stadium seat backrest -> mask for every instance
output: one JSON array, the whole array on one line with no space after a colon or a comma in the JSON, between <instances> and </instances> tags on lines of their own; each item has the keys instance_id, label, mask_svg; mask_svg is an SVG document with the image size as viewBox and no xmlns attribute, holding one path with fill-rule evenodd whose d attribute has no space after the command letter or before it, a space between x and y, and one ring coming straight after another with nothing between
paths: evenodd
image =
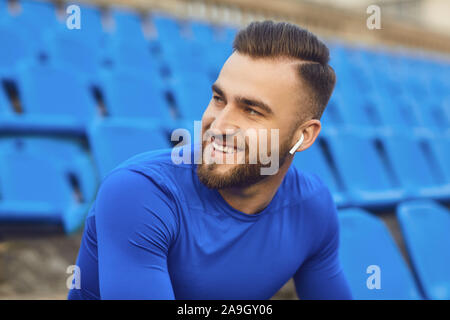
<instances>
[{"instance_id":1,"label":"stadium seat backrest","mask_svg":"<svg viewBox=\"0 0 450 320\"><path fill-rule=\"evenodd\" d=\"M324 151L321 147L321 137L315 141L313 145L306 150L296 154L292 164L297 167L300 171L304 171L313 173L319 176L325 183L329 187L331 192L341 191L338 185L336 177L330 165L327 161Z\"/></svg>"},{"instance_id":2,"label":"stadium seat backrest","mask_svg":"<svg viewBox=\"0 0 450 320\"><path fill-rule=\"evenodd\" d=\"M112 17L114 21L115 28L114 29L113 36L127 41L128 42L145 42L146 40L143 31L143 21L138 13L124 8L114 8L112 11Z\"/></svg>"},{"instance_id":3,"label":"stadium seat backrest","mask_svg":"<svg viewBox=\"0 0 450 320\"><path fill-rule=\"evenodd\" d=\"M436 137L429 140L430 148L435 158L438 163L439 169L440 167L442 171L442 177L446 183L450 183L450 138L440 137Z\"/></svg>"},{"instance_id":4,"label":"stadium seat backrest","mask_svg":"<svg viewBox=\"0 0 450 320\"><path fill-rule=\"evenodd\" d=\"M4 89L4 87L0 81L0 119L4 116L11 114L12 111L11 106L6 93Z\"/></svg>"},{"instance_id":5,"label":"stadium seat backrest","mask_svg":"<svg viewBox=\"0 0 450 320\"><path fill-rule=\"evenodd\" d=\"M177 106L182 117L186 119L200 120L212 97L211 87L213 83L206 74L198 73L183 73L185 74L180 74L173 84L173 94L175 98Z\"/></svg>"},{"instance_id":6,"label":"stadium seat backrest","mask_svg":"<svg viewBox=\"0 0 450 320\"><path fill-rule=\"evenodd\" d=\"M104 89L106 104L109 114L113 117L122 117L139 118L143 119L148 118L158 119L162 122L168 121L170 117L168 104L167 104L161 82L157 78L145 73L140 73L130 70L122 69L112 71L103 77Z\"/></svg>"},{"instance_id":7,"label":"stadium seat backrest","mask_svg":"<svg viewBox=\"0 0 450 320\"><path fill-rule=\"evenodd\" d=\"M63 169L62 163L51 157L49 157L43 153L39 154L26 150L26 146L22 147L12 145L3 152L0 159L1 173L2 193L4 201L29 202L33 202L48 203L57 206L61 208L71 200L71 192L69 180Z\"/></svg>"},{"instance_id":8,"label":"stadium seat backrest","mask_svg":"<svg viewBox=\"0 0 450 320\"><path fill-rule=\"evenodd\" d=\"M191 72L193 73L206 72L210 66L209 65L209 58L208 58L213 51L209 51L200 44L188 39L180 39L172 45L164 45L163 48L164 57L163 59L174 74L181 72Z\"/></svg>"},{"instance_id":9,"label":"stadium seat backrest","mask_svg":"<svg viewBox=\"0 0 450 320\"><path fill-rule=\"evenodd\" d=\"M159 74L159 63L153 55L152 55L149 44L145 43L131 42L122 41L114 39L112 41L107 54L110 55L114 68L126 68L135 70L138 72L145 72L154 75Z\"/></svg>"},{"instance_id":10,"label":"stadium seat backrest","mask_svg":"<svg viewBox=\"0 0 450 320\"><path fill-rule=\"evenodd\" d=\"M19 74L18 89L24 111L24 113L42 115L51 115L58 116L62 115L79 120L87 120L91 118L95 112L95 101L89 89L88 83L77 74L69 70L54 66L46 65L22 65Z\"/></svg>"},{"instance_id":11,"label":"stadium seat backrest","mask_svg":"<svg viewBox=\"0 0 450 320\"><path fill-rule=\"evenodd\" d=\"M399 112L402 114L406 125L410 127L424 127L424 120L420 113L421 111L416 101L409 95L404 94L397 96L394 100L394 107L399 108Z\"/></svg>"},{"instance_id":12,"label":"stadium seat backrest","mask_svg":"<svg viewBox=\"0 0 450 320\"><path fill-rule=\"evenodd\" d=\"M26 21L28 23L39 28L47 27L51 27L57 23L57 15L56 8L53 2L49 1L22 0L21 0L20 1L21 11L19 17L22 21Z\"/></svg>"},{"instance_id":13,"label":"stadium seat backrest","mask_svg":"<svg viewBox=\"0 0 450 320\"><path fill-rule=\"evenodd\" d=\"M342 119L342 115L340 109L341 104L342 106L342 99L339 93L338 92L334 92L331 97L323 113L321 118L321 122L324 126L328 127L329 126L341 126L344 124L344 120Z\"/></svg>"},{"instance_id":14,"label":"stadium seat backrest","mask_svg":"<svg viewBox=\"0 0 450 320\"><path fill-rule=\"evenodd\" d=\"M82 146L79 140L65 139L50 137L46 138L40 137L29 137L25 140L28 145L28 149L36 154L42 154L50 156L64 163L61 165L65 171L75 178L83 198L79 202L89 202L95 194L98 182L98 174L95 169L91 157Z\"/></svg>"},{"instance_id":15,"label":"stadium seat backrest","mask_svg":"<svg viewBox=\"0 0 450 320\"><path fill-rule=\"evenodd\" d=\"M215 34L213 25L210 24L205 22L199 21L190 21L190 26L191 30L194 40L204 44L212 44L215 40Z\"/></svg>"},{"instance_id":16,"label":"stadium seat backrest","mask_svg":"<svg viewBox=\"0 0 450 320\"><path fill-rule=\"evenodd\" d=\"M445 108L445 99L441 95L436 97L430 97L425 101L421 103L422 114L425 118L425 123L428 128L436 130L439 132L442 132L448 128L450 128L450 114L447 114Z\"/></svg>"},{"instance_id":17,"label":"stadium seat backrest","mask_svg":"<svg viewBox=\"0 0 450 320\"><path fill-rule=\"evenodd\" d=\"M375 139L354 133L345 133L343 132L335 135L331 135L328 139L331 153L345 185L347 189L355 189L375 191L386 190L393 187L391 180L382 157L377 149Z\"/></svg>"},{"instance_id":18,"label":"stadium seat backrest","mask_svg":"<svg viewBox=\"0 0 450 320\"><path fill-rule=\"evenodd\" d=\"M344 123L350 125L364 127L362 128L373 127L380 124L379 116L377 111L367 100L366 96L355 87L354 84L348 83L343 83L340 92L336 92L335 102Z\"/></svg>"},{"instance_id":19,"label":"stadium seat backrest","mask_svg":"<svg viewBox=\"0 0 450 320\"><path fill-rule=\"evenodd\" d=\"M0 21L6 17L8 17L10 13L9 12L8 5L8 1L4 0L0 0Z\"/></svg>"},{"instance_id":20,"label":"stadium seat backrest","mask_svg":"<svg viewBox=\"0 0 450 320\"><path fill-rule=\"evenodd\" d=\"M9 19L4 21L0 21L0 41L1 45L0 56L0 74L3 73L10 75L13 70L19 63L25 59L33 59L33 51L24 35L11 24Z\"/></svg>"},{"instance_id":21,"label":"stadium seat backrest","mask_svg":"<svg viewBox=\"0 0 450 320\"><path fill-rule=\"evenodd\" d=\"M404 131L412 132L412 125L406 113L404 113L396 102L394 97L392 97L390 93L383 90L378 90L380 91L370 93L370 102L373 106L379 110L380 119L383 126L393 128L399 128ZM408 113L411 111L407 111Z\"/></svg>"},{"instance_id":22,"label":"stadium seat backrest","mask_svg":"<svg viewBox=\"0 0 450 320\"><path fill-rule=\"evenodd\" d=\"M69 68L75 72L81 72L89 76L98 72L101 65L100 46L87 41L84 37L68 29L63 29L56 32L52 32L48 37L47 41L49 44L49 54L50 58L54 64L58 64L64 68Z\"/></svg>"},{"instance_id":23,"label":"stadium seat backrest","mask_svg":"<svg viewBox=\"0 0 450 320\"><path fill-rule=\"evenodd\" d=\"M123 122L105 120L93 125L89 131L89 139L91 147L101 178L105 177L107 173L122 162L135 155L142 152L170 147L170 137L166 137L163 131L158 127L145 121L138 123L135 121L128 122L122 121Z\"/></svg>"},{"instance_id":24,"label":"stadium seat backrest","mask_svg":"<svg viewBox=\"0 0 450 320\"><path fill-rule=\"evenodd\" d=\"M223 27L222 28L223 32L220 32L218 33L224 35L221 37L226 44L228 44L231 49L233 42L238 32L238 30L236 27L230 26L225 26Z\"/></svg>"},{"instance_id":25,"label":"stadium seat backrest","mask_svg":"<svg viewBox=\"0 0 450 320\"><path fill-rule=\"evenodd\" d=\"M408 252L422 288L427 298L432 299L439 299L450 300L450 276L449 272L450 268L450 211L443 206L435 202L428 200L416 200L402 203L397 208L397 215L406 245Z\"/></svg>"},{"instance_id":26,"label":"stadium seat backrest","mask_svg":"<svg viewBox=\"0 0 450 320\"><path fill-rule=\"evenodd\" d=\"M174 17L163 14L153 13L151 17L152 22L157 32L157 38L162 42L177 39L180 37L181 29L179 22Z\"/></svg>"},{"instance_id":27,"label":"stadium seat backrest","mask_svg":"<svg viewBox=\"0 0 450 320\"><path fill-rule=\"evenodd\" d=\"M340 229L340 240L339 255L343 269L348 279L354 298L362 300L395 299L422 299L410 272L388 230L380 219L361 209L352 208L340 210L338 214Z\"/></svg>"},{"instance_id":28,"label":"stadium seat backrest","mask_svg":"<svg viewBox=\"0 0 450 320\"><path fill-rule=\"evenodd\" d=\"M437 179L439 178L437 173L435 171L437 168L433 166L434 162L433 155L425 149L415 137L399 134L390 136L383 140L388 155L396 174L404 187L413 190L423 187L430 187L438 185Z\"/></svg>"},{"instance_id":29,"label":"stadium seat backrest","mask_svg":"<svg viewBox=\"0 0 450 320\"><path fill-rule=\"evenodd\" d=\"M105 33L103 28L102 17L102 13L98 7L88 5L84 3L78 2L68 2L65 6L67 9L71 4L77 5L80 9L80 29L70 29L69 31L75 36L81 37L84 41L88 42L92 45L104 45L104 37Z\"/></svg>"}]
</instances>

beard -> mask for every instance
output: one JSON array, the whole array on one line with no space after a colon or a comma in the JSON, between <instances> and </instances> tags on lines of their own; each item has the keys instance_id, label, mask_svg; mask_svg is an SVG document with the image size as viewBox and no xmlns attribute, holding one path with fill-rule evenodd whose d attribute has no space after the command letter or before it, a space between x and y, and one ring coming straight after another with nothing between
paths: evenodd
<instances>
[{"instance_id":1,"label":"beard","mask_svg":"<svg viewBox=\"0 0 450 320\"><path fill-rule=\"evenodd\" d=\"M200 181L206 186L211 189L241 188L250 186L267 178L269 175L261 175L261 169L265 167L270 167L271 163L265 164L261 164L259 154L258 155L257 163L253 164L248 163L249 161L249 149L246 144L245 153L246 151L245 159L245 163L235 165L224 173L217 172L217 168L223 164L219 164L215 163L207 164L202 161L202 163L197 165L197 174ZM279 168L283 165L288 155L290 148L289 142L291 141L291 137L285 141L279 150ZM202 141L202 152L205 152L205 147L208 141Z\"/></svg>"}]
</instances>

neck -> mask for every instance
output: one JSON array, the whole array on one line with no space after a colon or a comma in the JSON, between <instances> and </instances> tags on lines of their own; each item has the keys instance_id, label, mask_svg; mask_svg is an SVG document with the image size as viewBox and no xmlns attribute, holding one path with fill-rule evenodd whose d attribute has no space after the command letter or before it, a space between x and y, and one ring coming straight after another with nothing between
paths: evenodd
<instances>
[{"instance_id":1,"label":"neck","mask_svg":"<svg viewBox=\"0 0 450 320\"><path fill-rule=\"evenodd\" d=\"M249 214L254 214L259 212L266 208L272 200L281 184L294 157L288 157L279 169L277 173L266 178L250 186L242 188L233 188L219 189L218 191L227 203L236 210Z\"/></svg>"}]
</instances>

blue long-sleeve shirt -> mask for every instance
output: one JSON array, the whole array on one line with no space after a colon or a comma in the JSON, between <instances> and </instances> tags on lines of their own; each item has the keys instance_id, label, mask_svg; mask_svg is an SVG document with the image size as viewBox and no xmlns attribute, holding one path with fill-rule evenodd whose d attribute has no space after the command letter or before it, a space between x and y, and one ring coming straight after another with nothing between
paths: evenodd
<instances>
[{"instance_id":1,"label":"blue long-sleeve shirt","mask_svg":"<svg viewBox=\"0 0 450 320\"><path fill-rule=\"evenodd\" d=\"M76 264L80 270L80 289L73 288L69 292L68 299L270 299L290 278L294 278L297 293L300 299L351 299L351 293L338 258L339 233L336 208L328 189L317 176L304 173L291 166L270 204L261 212L254 214L246 214L231 207L221 196L217 190L209 189L200 182L196 173L196 164L174 164L171 159L171 149L138 154L113 170L103 181L86 219L82 240Z\"/></svg>"}]
</instances>

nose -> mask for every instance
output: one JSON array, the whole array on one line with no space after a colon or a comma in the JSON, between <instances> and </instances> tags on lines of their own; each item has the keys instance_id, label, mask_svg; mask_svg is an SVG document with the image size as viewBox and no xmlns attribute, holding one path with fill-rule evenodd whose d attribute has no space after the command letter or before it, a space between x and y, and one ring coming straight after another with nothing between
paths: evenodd
<instances>
[{"instance_id":1,"label":"nose","mask_svg":"<svg viewBox=\"0 0 450 320\"><path fill-rule=\"evenodd\" d=\"M232 135L236 134L239 130L239 125L238 127L237 121L236 114L231 105L228 105L217 111L212 115L212 122L210 126L210 132L214 135L218 135L216 136L222 135L226 136L227 135Z\"/></svg>"}]
</instances>

